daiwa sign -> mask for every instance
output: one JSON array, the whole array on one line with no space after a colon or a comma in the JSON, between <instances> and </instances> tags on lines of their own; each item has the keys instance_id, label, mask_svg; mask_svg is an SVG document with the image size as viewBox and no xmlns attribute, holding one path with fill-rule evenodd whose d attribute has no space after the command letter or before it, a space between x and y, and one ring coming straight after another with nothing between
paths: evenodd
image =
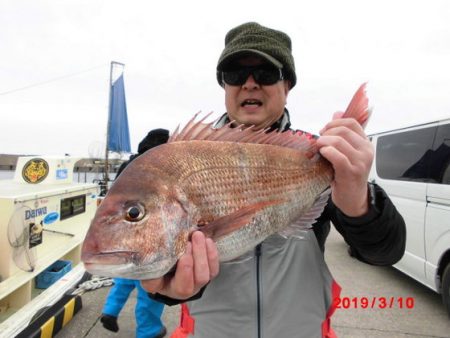
<instances>
[{"instance_id":1,"label":"daiwa sign","mask_svg":"<svg viewBox=\"0 0 450 338\"><path fill-rule=\"evenodd\" d=\"M47 213L47 207L43 207L39 208L30 210L26 210L25 213L25 219L28 220L28 219L40 216L46 215Z\"/></svg>"}]
</instances>

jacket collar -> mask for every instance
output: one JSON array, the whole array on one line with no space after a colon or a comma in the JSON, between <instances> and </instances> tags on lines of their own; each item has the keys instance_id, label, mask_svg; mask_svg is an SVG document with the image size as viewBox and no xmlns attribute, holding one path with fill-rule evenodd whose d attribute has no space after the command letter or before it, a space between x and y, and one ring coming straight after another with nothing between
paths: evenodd
<instances>
[{"instance_id":1,"label":"jacket collar","mask_svg":"<svg viewBox=\"0 0 450 338\"><path fill-rule=\"evenodd\" d=\"M270 127L269 131L277 130L280 131L285 131L289 129L291 125L289 111L285 108L282 116ZM224 113L215 124L213 128L219 128L225 125L230 122L230 120L227 113Z\"/></svg>"}]
</instances>

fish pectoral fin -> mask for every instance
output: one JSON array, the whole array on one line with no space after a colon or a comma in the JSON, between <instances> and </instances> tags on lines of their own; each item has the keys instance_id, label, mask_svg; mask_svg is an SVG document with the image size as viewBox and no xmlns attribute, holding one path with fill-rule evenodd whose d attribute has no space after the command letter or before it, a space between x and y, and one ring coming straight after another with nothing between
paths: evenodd
<instances>
[{"instance_id":1,"label":"fish pectoral fin","mask_svg":"<svg viewBox=\"0 0 450 338\"><path fill-rule=\"evenodd\" d=\"M260 211L268 207L280 204L284 202L284 200L273 200L269 201L265 201L250 205L244 207L228 215L220 217L209 223L198 228L198 230L202 231L206 236L216 240L237 230L250 223L256 214Z\"/></svg>"},{"instance_id":2,"label":"fish pectoral fin","mask_svg":"<svg viewBox=\"0 0 450 338\"><path fill-rule=\"evenodd\" d=\"M283 230L278 233L284 237L302 237L302 232L312 227L312 225L316 220L322 213L328 201L332 189L328 188L320 194L310 208L298 219Z\"/></svg>"}]
</instances>

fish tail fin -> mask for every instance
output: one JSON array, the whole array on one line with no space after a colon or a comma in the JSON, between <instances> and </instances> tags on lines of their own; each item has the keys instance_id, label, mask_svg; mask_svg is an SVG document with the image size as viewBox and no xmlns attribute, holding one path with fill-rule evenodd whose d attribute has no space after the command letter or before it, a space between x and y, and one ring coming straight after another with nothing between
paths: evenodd
<instances>
[{"instance_id":1,"label":"fish tail fin","mask_svg":"<svg viewBox=\"0 0 450 338\"><path fill-rule=\"evenodd\" d=\"M343 118L354 118L360 123L363 128L365 127L371 114L371 111L368 106L368 99L366 93L366 87L367 83L363 83L355 93L346 110L342 117Z\"/></svg>"}]
</instances>

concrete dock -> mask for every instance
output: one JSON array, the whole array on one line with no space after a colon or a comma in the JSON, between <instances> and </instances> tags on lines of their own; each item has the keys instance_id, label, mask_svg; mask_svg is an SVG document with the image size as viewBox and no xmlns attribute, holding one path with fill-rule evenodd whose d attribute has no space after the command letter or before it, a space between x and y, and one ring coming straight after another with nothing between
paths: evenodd
<instances>
[{"instance_id":1,"label":"concrete dock","mask_svg":"<svg viewBox=\"0 0 450 338\"><path fill-rule=\"evenodd\" d=\"M326 260L333 275L342 288L341 297L341 308L336 311L332 318L332 326L339 337L355 338L359 337L374 338L384 337L397 338L411 337L432 338L450 337L450 319L445 310L440 296L431 290L391 267L375 267L359 262L347 254L347 247L340 235L333 228L326 243ZM57 338L79 338L134 337L134 315L135 293L131 296L119 318L120 331L115 333L105 330L99 320L103 303L109 288L103 288L85 293L82 297L83 307L65 327L57 334ZM178 324L179 314L179 306L165 308L163 318L169 332L168 336Z\"/></svg>"}]
</instances>

